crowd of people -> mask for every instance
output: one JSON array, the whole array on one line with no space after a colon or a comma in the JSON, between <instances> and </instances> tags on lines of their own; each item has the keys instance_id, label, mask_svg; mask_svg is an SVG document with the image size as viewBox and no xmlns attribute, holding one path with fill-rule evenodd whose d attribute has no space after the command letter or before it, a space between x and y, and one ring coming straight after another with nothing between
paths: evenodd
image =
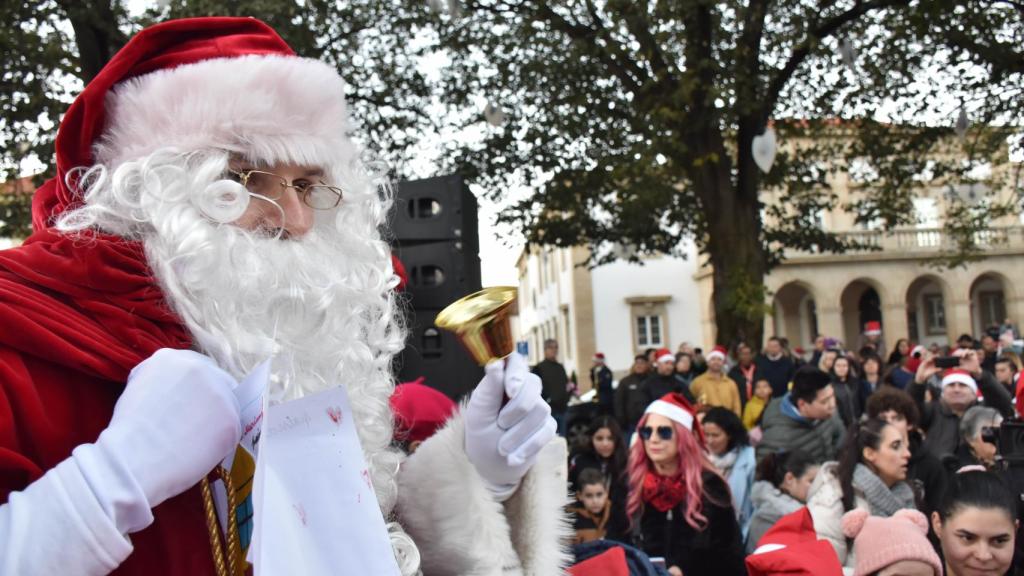
<instances>
[{"instance_id":1,"label":"crowd of people","mask_svg":"<svg viewBox=\"0 0 1024 576\"><path fill-rule=\"evenodd\" d=\"M821 561L821 554L794 554L780 564L776 557L765 572L761 555L781 555L778 545L802 513L815 541L827 541L835 553L831 568L850 574L1004 574L1015 572L1018 490L999 453L997 437L1003 421L1018 417L1022 368L1020 343L1012 326L977 339L966 334L948 348L919 346L900 338L886 356L877 323L869 323L861 347L852 351L835 339L819 336L812 351L792 349L783 338L771 337L759 353L743 342L729 350L718 345L705 355L685 343L676 351L652 349L636 356L628 373L615 384L602 354L595 357L591 373L598 409L589 429L589 441L570 452L569 467L577 545L596 540L615 541L641 552L672 575L779 573L787 561L798 567ZM545 398L567 401L566 380L550 381L550 373L566 374L556 360L557 342L547 341L547 359L534 370L542 379ZM552 405L552 412L563 419L566 405Z\"/></svg>"}]
</instances>

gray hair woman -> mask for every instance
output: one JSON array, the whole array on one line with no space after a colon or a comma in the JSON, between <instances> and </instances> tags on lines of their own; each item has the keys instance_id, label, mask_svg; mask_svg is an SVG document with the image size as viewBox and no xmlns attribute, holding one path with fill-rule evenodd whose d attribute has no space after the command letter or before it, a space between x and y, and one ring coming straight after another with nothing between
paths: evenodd
<instances>
[{"instance_id":1,"label":"gray hair woman","mask_svg":"<svg viewBox=\"0 0 1024 576\"><path fill-rule=\"evenodd\" d=\"M995 464L998 451L995 442L995 437L1004 418L993 408L978 405L970 408L964 414L959 424L960 443L954 455L957 469L971 465L981 465L988 469Z\"/></svg>"}]
</instances>

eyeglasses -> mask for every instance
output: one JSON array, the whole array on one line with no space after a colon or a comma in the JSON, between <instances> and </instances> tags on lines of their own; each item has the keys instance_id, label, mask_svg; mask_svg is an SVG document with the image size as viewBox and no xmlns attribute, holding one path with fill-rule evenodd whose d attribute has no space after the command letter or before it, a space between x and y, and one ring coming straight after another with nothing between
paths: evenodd
<instances>
[{"instance_id":1,"label":"eyeglasses","mask_svg":"<svg viewBox=\"0 0 1024 576\"><path fill-rule=\"evenodd\" d=\"M300 181L291 183L283 177L270 172L259 170L234 171L229 168L228 172L252 194L268 200L279 200L286 189L293 188L305 205L317 210L329 210L338 206L344 194L340 188L320 182L316 183Z\"/></svg>"},{"instance_id":2,"label":"eyeglasses","mask_svg":"<svg viewBox=\"0 0 1024 576\"><path fill-rule=\"evenodd\" d=\"M674 428L670 426L659 426L656 430L659 438L663 440L671 440L674 435ZM639 434L642 439L646 441L651 439L655 431L655 429L649 426L640 427Z\"/></svg>"}]
</instances>

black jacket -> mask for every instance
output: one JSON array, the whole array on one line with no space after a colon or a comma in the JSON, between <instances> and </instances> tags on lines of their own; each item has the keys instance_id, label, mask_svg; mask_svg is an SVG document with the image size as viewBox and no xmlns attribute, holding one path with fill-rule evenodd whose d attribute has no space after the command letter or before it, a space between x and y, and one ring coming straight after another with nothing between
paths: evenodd
<instances>
[{"instance_id":1,"label":"black jacket","mask_svg":"<svg viewBox=\"0 0 1024 576\"><path fill-rule=\"evenodd\" d=\"M647 402L645 406L671 392L681 392L692 405L696 402L689 390L689 387L680 382L674 375L663 376L654 371L645 381L643 385L643 389L645 393Z\"/></svg>"},{"instance_id":2,"label":"black jacket","mask_svg":"<svg viewBox=\"0 0 1024 576\"><path fill-rule=\"evenodd\" d=\"M948 475L941 460L923 448L923 438L919 431L914 430L909 433L909 447L911 455L908 466L907 479L914 484L921 497L919 508L927 517L931 519L931 512L939 508L940 502L946 488Z\"/></svg>"},{"instance_id":3,"label":"black jacket","mask_svg":"<svg viewBox=\"0 0 1024 576\"><path fill-rule=\"evenodd\" d=\"M643 386L644 380L649 376L632 373L621 379L615 393L615 399L614 416L626 432L633 430L641 417L649 402L646 392Z\"/></svg>"},{"instance_id":4,"label":"black jacket","mask_svg":"<svg viewBox=\"0 0 1024 576\"><path fill-rule=\"evenodd\" d=\"M771 385L773 392L773 397L777 398L785 395L788 390L789 383L792 379L795 372L795 364L791 358L784 356L774 361L763 355L756 358L755 363L760 377L767 379Z\"/></svg>"},{"instance_id":5,"label":"black jacket","mask_svg":"<svg viewBox=\"0 0 1024 576\"><path fill-rule=\"evenodd\" d=\"M594 365L590 370L590 375L592 386L597 390L598 402L609 410L613 404L613 397L614 393L613 384L613 375L611 370L605 365L598 366Z\"/></svg>"},{"instance_id":6,"label":"black jacket","mask_svg":"<svg viewBox=\"0 0 1024 576\"><path fill-rule=\"evenodd\" d=\"M553 413L558 414L566 411L569 398L568 377L563 365L554 360L543 360L534 367L532 372L540 378L542 383L542 396L550 405Z\"/></svg>"},{"instance_id":7,"label":"black jacket","mask_svg":"<svg viewBox=\"0 0 1024 576\"><path fill-rule=\"evenodd\" d=\"M925 432L924 448L940 459L955 453L960 443L958 430L960 418L941 402L941 393L936 391L931 402L926 401L926 384L921 384L911 381L907 389L918 405L921 416L921 429ZM1006 389L989 373L982 371L982 376L976 381L984 399L983 405L996 409L1005 418L1012 418L1014 413L1012 399Z\"/></svg>"},{"instance_id":8,"label":"black jacket","mask_svg":"<svg viewBox=\"0 0 1024 576\"><path fill-rule=\"evenodd\" d=\"M605 527L606 533L605 538L628 543L629 530L626 509L628 494L628 482L625 469L615 478L609 468L609 463L593 452L585 451L577 455L570 464L569 477L573 490L577 490L576 481L581 471L587 468L595 468L602 472L610 481L609 499L611 504L611 512L608 523Z\"/></svg>"},{"instance_id":9,"label":"black jacket","mask_svg":"<svg viewBox=\"0 0 1024 576\"><path fill-rule=\"evenodd\" d=\"M745 555L741 533L731 502L730 492L724 480L716 474L706 471L702 475L704 493L702 513L707 519L707 524L703 530L694 529L685 519L685 501L665 513L648 506L644 506L639 523L639 547L652 557L664 557L667 567L678 566L686 576L733 576L746 574L744 559Z\"/></svg>"},{"instance_id":10,"label":"black jacket","mask_svg":"<svg viewBox=\"0 0 1024 576\"><path fill-rule=\"evenodd\" d=\"M728 372L728 376L735 382L738 390L742 407L744 407L749 398L747 394L747 383L741 367L738 363ZM760 376L758 372L756 363L754 363L753 379L751 383L751 394L755 385Z\"/></svg>"}]
</instances>

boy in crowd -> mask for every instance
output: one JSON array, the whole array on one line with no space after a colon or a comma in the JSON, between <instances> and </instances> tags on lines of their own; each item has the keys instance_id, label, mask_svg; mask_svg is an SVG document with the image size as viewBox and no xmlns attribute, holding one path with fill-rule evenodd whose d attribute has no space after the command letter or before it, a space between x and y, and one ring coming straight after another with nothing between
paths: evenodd
<instances>
[{"instance_id":1,"label":"boy in crowd","mask_svg":"<svg viewBox=\"0 0 1024 576\"><path fill-rule=\"evenodd\" d=\"M611 511L611 504L607 482L603 474L595 468L587 468L580 472L577 480L576 495L577 503L571 506L569 510L573 518L575 533L573 543L576 544L604 539Z\"/></svg>"}]
</instances>

